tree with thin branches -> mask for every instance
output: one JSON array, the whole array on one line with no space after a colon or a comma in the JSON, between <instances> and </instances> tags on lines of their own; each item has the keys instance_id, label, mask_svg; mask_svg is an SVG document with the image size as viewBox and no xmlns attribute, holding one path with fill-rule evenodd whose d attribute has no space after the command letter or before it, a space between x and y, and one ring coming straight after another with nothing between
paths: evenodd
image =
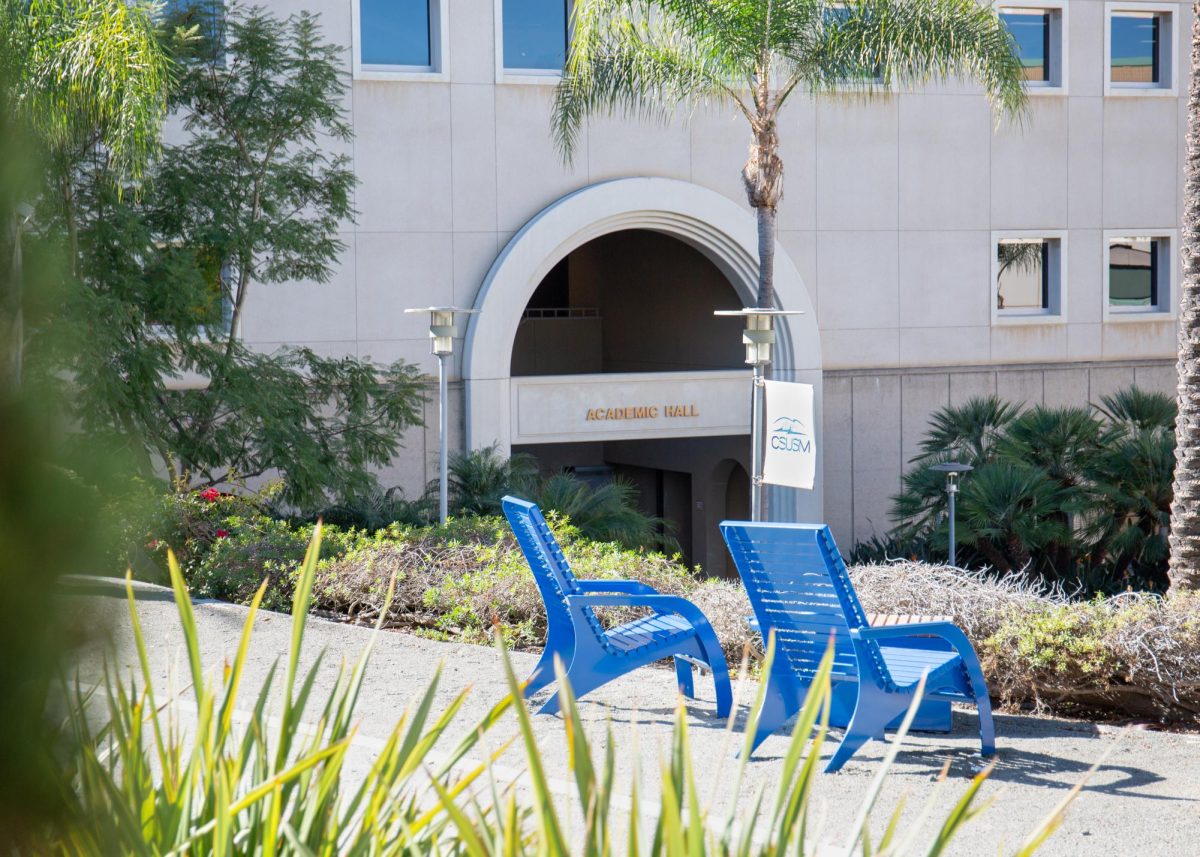
<instances>
[{"instance_id":1,"label":"tree with thin branches","mask_svg":"<svg viewBox=\"0 0 1200 857\"><path fill-rule=\"evenodd\" d=\"M570 161L584 121L590 114L619 112L666 122L681 108L714 103L732 108L748 121L750 133L749 156L741 172L748 200L757 215L759 260L758 307L774 308L774 256L777 209L783 195L783 163L779 153L779 115L793 94L821 95L848 90L865 96L920 85L936 78L964 78L978 82L1000 116L1020 117L1026 104L1022 67L1010 35L992 8L972 0L851 0L835 3L822 0L576 0L573 13L572 42L552 111L552 134L563 156Z\"/></svg>"}]
</instances>

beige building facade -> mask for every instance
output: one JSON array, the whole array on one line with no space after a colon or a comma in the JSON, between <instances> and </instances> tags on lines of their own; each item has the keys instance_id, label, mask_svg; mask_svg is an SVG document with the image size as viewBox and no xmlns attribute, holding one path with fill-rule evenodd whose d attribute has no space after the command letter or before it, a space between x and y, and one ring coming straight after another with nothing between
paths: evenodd
<instances>
[{"instance_id":1,"label":"beige building facade","mask_svg":"<svg viewBox=\"0 0 1200 857\"><path fill-rule=\"evenodd\" d=\"M688 558L720 573L725 568L715 522L745 514L749 449L748 372L741 363L740 322L714 319L711 312L751 304L755 279L755 223L739 182L748 139L744 121L727 110L701 109L664 127L619 118L591 121L570 165L556 153L548 131L554 73L508 66L519 42L504 33L555 6L542 0L427 0L426 64L381 63L374 0L270 0L273 12L318 11L327 38L343 46L354 142L343 144L358 177L356 217L339 235L348 247L330 283L293 283L252 294L241 335L258 348L300 343L323 353L410 361L435 374L424 317L403 314L407 306L460 305L480 310L463 328L452 367L451 449L488 446L535 453L546 467L570 467L589 479L621 474L639 484L647 508L675 520ZM986 392L1029 403L1084 404L1127 384L1172 391L1186 95L1188 4L1093 0L1003 4L1041 22L1046 49L1023 124L998 123L978 89L952 81L869 99L795 97L780 127L787 185L778 218L778 288L783 308L801 310L782 330L776 376L815 384L820 462L815 491L771 490L772 517L829 521L844 547L887 530L889 501L934 409ZM381 478L414 496L436 472L436 402L429 402L425 427L406 434L400 456ZM1125 32L1150 33L1150 59L1143 63L1117 42Z\"/></svg>"}]
</instances>

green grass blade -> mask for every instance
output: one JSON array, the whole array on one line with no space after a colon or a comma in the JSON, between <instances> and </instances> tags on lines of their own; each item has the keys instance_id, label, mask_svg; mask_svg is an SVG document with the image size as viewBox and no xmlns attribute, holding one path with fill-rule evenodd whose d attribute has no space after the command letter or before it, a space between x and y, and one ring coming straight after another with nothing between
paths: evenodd
<instances>
[{"instance_id":1,"label":"green grass blade","mask_svg":"<svg viewBox=\"0 0 1200 857\"><path fill-rule=\"evenodd\" d=\"M299 715L293 700L293 694L313 584L315 577L322 536L322 523L317 521L298 576L292 603L292 627L281 713L280 740L275 763L276 770L283 768L290 748L293 719Z\"/></svg>"},{"instance_id":2,"label":"green grass blade","mask_svg":"<svg viewBox=\"0 0 1200 857\"><path fill-rule=\"evenodd\" d=\"M1015 853L1015 857L1031 857L1045 842L1062 824L1067 810L1080 793L1090 779L1119 745L1119 742L1113 744L1089 769L1047 816L1026 838Z\"/></svg>"},{"instance_id":3,"label":"green grass blade","mask_svg":"<svg viewBox=\"0 0 1200 857\"><path fill-rule=\"evenodd\" d=\"M269 578L265 578L253 597L247 613L238 647L235 654L226 688L226 693L218 717L222 736L229 734L232 726L232 718L248 652L249 644L257 612L267 589Z\"/></svg>"},{"instance_id":4,"label":"green grass blade","mask_svg":"<svg viewBox=\"0 0 1200 857\"><path fill-rule=\"evenodd\" d=\"M497 633L496 638L510 692L527 755L530 776L533 781L539 823L546 848L552 853L565 854L568 850L555 809L552 796L541 761L541 754L534 737L529 713L523 701L521 686L516 677L502 635Z\"/></svg>"},{"instance_id":5,"label":"green grass blade","mask_svg":"<svg viewBox=\"0 0 1200 857\"><path fill-rule=\"evenodd\" d=\"M987 804L981 807L972 808L972 804L984 782L994 769L996 763L992 763L975 776L965 792L955 804L927 851L927 857L936 857L941 854L961 826L987 808Z\"/></svg>"},{"instance_id":6,"label":"green grass blade","mask_svg":"<svg viewBox=\"0 0 1200 857\"><path fill-rule=\"evenodd\" d=\"M204 685L199 646L199 636L191 601L174 553L168 550L168 566L178 614L181 622L191 673L194 691L199 701Z\"/></svg>"},{"instance_id":7,"label":"green grass blade","mask_svg":"<svg viewBox=\"0 0 1200 857\"><path fill-rule=\"evenodd\" d=\"M915 690L913 700L908 709L895 736L878 768L851 829L851 839L844 848L848 854L860 840L867 835L867 827L870 814L877 801L887 775L893 765L901 747L903 739L909 730L918 710L923 697L926 683L926 674L923 672Z\"/></svg>"}]
</instances>

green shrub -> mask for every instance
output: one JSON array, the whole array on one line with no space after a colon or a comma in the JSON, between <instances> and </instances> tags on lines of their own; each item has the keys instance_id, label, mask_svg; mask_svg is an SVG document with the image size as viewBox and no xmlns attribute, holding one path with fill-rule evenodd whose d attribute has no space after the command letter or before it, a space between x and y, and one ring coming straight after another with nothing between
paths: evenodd
<instances>
[{"instance_id":1,"label":"green shrub","mask_svg":"<svg viewBox=\"0 0 1200 857\"><path fill-rule=\"evenodd\" d=\"M1136 589L1166 591L1167 544L1174 466L1174 403L1169 397L1130 388L1105 397L1094 407L1055 408L1039 405L1024 410L990 395L936 411L912 468L903 477L903 490L893 500L894 527L887 542L859 546L852 554L865 559L880 559L881 551L903 557L945 557L948 537L945 479L930 466L953 459L972 465L974 471L962 477L958 502L957 559L964 567L993 569L998 574L1027 573L1087 596Z\"/></svg>"},{"instance_id":2,"label":"green shrub","mask_svg":"<svg viewBox=\"0 0 1200 857\"><path fill-rule=\"evenodd\" d=\"M446 527L404 528L394 526L322 565L313 591L318 608L373 622L382 608L385 581L396 576L396 590L385 625L406 628L441 638L453 638L471 642L487 641L497 620L505 627L510 643L524 649L542 645L546 629L544 608L533 578L504 518L485 517L451 520ZM597 542L584 538L573 525L550 513L548 518L576 574L583 578L635 578L666 592L685 594L698 587L699 578L686 567L658 553L628 550L610 542ZM624 613L615 610L602 614L613 621Z\"/></svg>"},{"instance_id":3,"label":"green shrub","mask_svg":"<svg viewBox=\"0 0 1200 857\"><path fill-rule=\"evenodd\" d=\"M624 796L614 774L617 749L610 734L604 754L596 754L569 687L564 685L563 718L576 794L565 800L551 792L527 711L509 660L504 658L510 692L440 761L438 744L470 691L459 693L440 714L433 711L438 675L423 694L415 695L367 773L355 775L343 767L354 736L355 713L371 646L347 674L344 667L327 700L309 699L320 657L306 674L299 668L311 588L316 581L319 528L296 580L291 647L283 656L282 711L274 725L264 718L275 671L256 694L251 725L237 728L233 714L240 686L263 586L253 599L236 655L223 669L205 672L189 595L174 560L169 566L184 637L195 708L195 727L181 728L181 699L154 686L132 590L128 594L140 674L126 682L118 669L106 670L95 707L81 689L67 690L67 720L79 746L62 768L62 787L74 806L70 822L51 827L31 844L30 854L458 854L495 855L616 853L624 845L663 857L736 853L748 855L805 854L820 844L808 840L810 796L827 727L832 649L824 658L781 762L771 795L762 795L753 814L738 816L740 790L763 694L759 694L745 725L742 758L730 780L729 817L711 818L693 774L685 710L681 704L674 720L672 747L656 795L640 794L634 777L626 837L618 840L614 803ZM851 829L842 832L848 853L872 854L902 842L899 805L879 841L871 841L869 818L916 706L892 743ZM507 746L478 762L468 759L492 726L511 709L517 716L531 794L524 798L494 765ZM984 809L973 804L990 766L974 778L930 842L929 853L939 853L965 823ZM1018 855L1030 855L1061 822L1073 791L1020 846ZM322 714L311 731L300 721L309 703ZM586 819L582 828L567 828L578 816ZM648 803L654 818L642 819Z\"/></svg>"},{"instance_id":4,"label":"green shrub","mask_svg":"<svg viewBox=\"0 0 1200 857\"><path fill-rule=\"evenodd\" d=\"M1132 594L1090 601L1028 605L1026 609L1006 614L995 630L978 644L992 693L1010 705L1026 705L1076 716L1135 716L1166 722L1200 723L1200 593L1173 593L1167 598Z\"/></svg>"}]
</instances>

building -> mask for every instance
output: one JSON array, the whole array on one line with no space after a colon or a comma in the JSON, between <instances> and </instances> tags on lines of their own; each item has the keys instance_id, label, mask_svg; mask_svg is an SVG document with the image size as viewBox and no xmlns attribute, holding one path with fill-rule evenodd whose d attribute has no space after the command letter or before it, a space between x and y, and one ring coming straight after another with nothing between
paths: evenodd
<instances>
[{"instance_id":1,"label":"building","mask_svg":"<svg viewBox=\"0 0 1200 857\"><path fill-rule=\"evenodd\" d=\"M549 107L566 37L566 0L270 0L275 12L318 11L328 37L342 45L352 84L345 103L357 137L346 147L359 178L357 223L345 226L346 252L332 282L258 290L244 320L243 337L260 348L298 342L326 353L407 359L434 373L424 316L404 315L405 307L455 304L477 308L456 348L452 379L452 448L486 446L535 452L546 467L573 467L583 475L623 474L640 484L647 507L674 519L688 556L717 573L725 568L716 521L747 514L749 374L741 361L740 323L711 313L751 303L756 263L754 222L739 182L749 136L742 120L725 111L702 111L666 127L614 118L589 124L574 163L564 165L549 139ZM826 519L846 546L887 529L889 498L936 408L987 392L1030 403L1083 404L1128 384L1172 390L1187 63L1191 8L1183 3L1012 0L1002 6L1028 69L1032 108L1024 127L999 126L979 91L953 82L861 100L796 98L782 115L786 192L779 212L778 289L783 307L804 310L783 328L776 375L816 384L821 463L815 492L772 489L773 515ZM436 471L436 410L431 402L426 428L403 437L404 451L383 480L416 494Z\"/></svg>"}]
</instances>

